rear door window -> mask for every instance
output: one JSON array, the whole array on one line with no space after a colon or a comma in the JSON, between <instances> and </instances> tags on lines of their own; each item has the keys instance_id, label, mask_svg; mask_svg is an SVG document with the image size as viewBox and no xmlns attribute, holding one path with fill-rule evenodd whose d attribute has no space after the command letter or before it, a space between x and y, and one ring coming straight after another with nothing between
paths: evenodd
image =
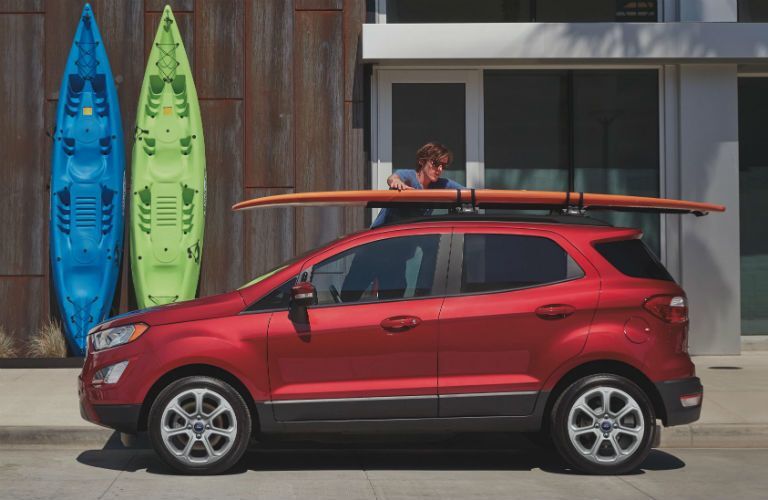
<instances>
[{"instance_id":1,"label":"rear door window","mask_svg":"<svg viewBox=\"0 0 768 500\"><path fill-rule=\"evenodd\" d=\"M464 234L461 286L460 293L477 293L510 290L540 286L575 279L584 276L584 272L562 247L549 238L536 236L497 234Z\"/></svg>"},{"instance_id":2,"label":"rear door window","mask_svg":"<svg viewBox=\"0 0 768 500\"><path fill-rule=\"evenodd\" d=\"M669 281L675 281L646 245L640 239L632 239L594 244L596 250L612 265L620 272L631 277Z\"/></svg>"}]
</instances>

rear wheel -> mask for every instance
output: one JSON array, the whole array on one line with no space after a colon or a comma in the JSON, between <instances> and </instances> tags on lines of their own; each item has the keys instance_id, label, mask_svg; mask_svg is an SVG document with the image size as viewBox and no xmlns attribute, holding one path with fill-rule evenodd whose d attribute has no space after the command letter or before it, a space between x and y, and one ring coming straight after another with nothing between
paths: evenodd
<instances>
[{"instance_id":1,"label":"rear wheel","mask_svg":"<svg viewBox=\"0 0 768 500\"><path fill-rule=\"evenodd\" d=\"M588 376L576 381L561 394L553 407L552 422L553 441L558 451L569 464L582 471L594 474L622 474L636 469L647 456L650 450L655 432L655 417L652 405L642 389L626 378L610 374Z\"/></svg>"},{"instance_id":2,"label":"rear wheel","mask_svg":"<svg viewBox=\"0 0 768 500\"><path fill-rule=\"evenodd\" d=\"M151 408L148 421L150 438L155 451L172 467L184 473L205 474L215 474L228 470L238 462L247 448L251 432L251 417L247 406L240 394L228 384L218 379L208 377L194 376L177 380L161 391Z\"/></svg>"}]
</instances>

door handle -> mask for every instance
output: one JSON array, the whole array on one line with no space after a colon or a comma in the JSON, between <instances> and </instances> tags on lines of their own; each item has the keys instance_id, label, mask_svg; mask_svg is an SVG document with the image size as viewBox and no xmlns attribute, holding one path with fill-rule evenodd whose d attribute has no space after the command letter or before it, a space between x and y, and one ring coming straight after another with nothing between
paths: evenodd
<instances>
[{"instance_id":1,"label":"door handle","mask_svg":"<svg viewBox=\"0 0 768 500\"><path fill-rule=\"evenodd\" d=\"M549 304L537 308L535 312L541 318L547 320L552 320L563 319L569 316L575 312L575 307L565 304Z\"/></svg>"},{"instance_id":2,"label":"door handle","mask_svg":"<svg viewBox=\"0 0 768 500\"><path fill-rule=\"evenodd\" d=\"M380 326L385 330L396 333L406 331L414 328L421 323L421 319L414 316L396 316L394 317L387 318L381 321Z\"/></svg>"}]
</instances>

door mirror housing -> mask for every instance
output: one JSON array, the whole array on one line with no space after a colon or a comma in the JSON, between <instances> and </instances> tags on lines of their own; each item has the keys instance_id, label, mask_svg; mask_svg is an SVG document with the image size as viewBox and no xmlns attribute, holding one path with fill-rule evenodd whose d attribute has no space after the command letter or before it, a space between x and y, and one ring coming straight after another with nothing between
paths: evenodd
<instances>
[{"instance_id":1,"label":"door mirror housing","mask_svg":"<svg viewBox=\"0 0 768 500\"><path fill-rule=\"evenodd\" d=\"M293 286L291 292L292 301L293 305L301 307L308 307L317 303L317 296L315 287L310 282L300 282Z\"/></svg>"}]
</instances>

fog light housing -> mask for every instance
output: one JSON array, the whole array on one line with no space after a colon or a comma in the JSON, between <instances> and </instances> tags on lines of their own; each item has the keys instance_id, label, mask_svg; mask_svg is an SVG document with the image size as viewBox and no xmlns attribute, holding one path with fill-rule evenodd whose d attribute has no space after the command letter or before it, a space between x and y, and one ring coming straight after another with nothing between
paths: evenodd
<instances>
[{"instance_id":1,"label":"fog light housing","mask_svg":"<svg viewBox=\"0 0 768 500\"><path fill-rule=\"evenodd\" d=\"M99 370L93 375L93 384L117 384L128 365L128 360L105 367Z\"/></svg>"},{"instance_id":2,"label":"fog light housing","mask_svg":"<svg viewBox=\"0 0 768 500\"><path fill-rule=\"evenodd\" d=\"M692 394L681 396L680 399L681 404L684 408L688 408L695 407L700 405L702 400L702 393L695 393L697 394Z\"/></svg>"}]
</instances>

